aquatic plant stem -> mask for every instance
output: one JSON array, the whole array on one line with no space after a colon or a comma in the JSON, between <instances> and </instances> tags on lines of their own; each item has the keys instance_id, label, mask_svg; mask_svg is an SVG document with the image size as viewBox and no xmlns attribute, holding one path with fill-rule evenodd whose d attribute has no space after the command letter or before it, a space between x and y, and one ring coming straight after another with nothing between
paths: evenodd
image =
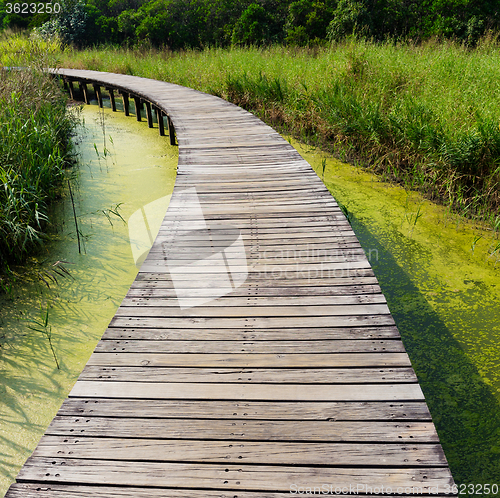
<instances>
[{"instance_id":1,"label":"aquatic plant stem","mask_svg":"<svg viewBox=\"0 0 500 498\"><path fill-rule=\"evenodd\" d=\"M81 244L80 239L79 230L75 207L74 200L70 183L70 181L68 178L68 186L71 199L74 218L78 243L78 249L80 255L81 253Z\"/></svg>"}]
</instances>

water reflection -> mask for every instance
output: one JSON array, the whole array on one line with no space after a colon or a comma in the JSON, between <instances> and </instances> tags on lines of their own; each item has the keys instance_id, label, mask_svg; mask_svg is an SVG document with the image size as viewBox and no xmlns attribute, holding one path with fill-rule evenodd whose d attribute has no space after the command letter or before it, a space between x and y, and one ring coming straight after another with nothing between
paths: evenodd
<instances>
[{"instance_id":1,"label":"water reflection","mask_svg":"<svg viewBox=\"0 0 500 498\"><path fill-rule=\"evenodd\" d=\"M500 481L500 342L500 267L491 256L492 249L498 243L497 234L465 222L442 207L434 205L414 192L383 182L359 168L343 164L321 152L291 142L322 177L325 164L325 183L334 196L342 205L365 252L379 255L370 261L385 295L425 395L455 480L459 483L496 483Z\"/></svg>"},{"instance_id":2,"label":"water reflection","mask_svg":"<svg viewBox=\"0 0 500 498\"><path fill-rule=\"evenodd\" d=\"M55 224L46 248L32 263L29 269L33 279L16 287L11 294L0 296L0 330L2 371L1 375L0 436L0 497L4 494L23 463L30 454L70 390L135 277L137 271L130 243L128 227L124 221L143 206L171 194L175 180L177 149L169 145L168 137L159 137L157 129L149 130L146 123L137 123L134 118L105 109L98 112L97 106L86 106L81 113L86 126L75 136L81 161L72 181L78 226L83 250L79 255L73 209L68 195L54 209ZM57 369L47 338L42 331L29 329L48 305L49 311L47 329L52 335L52 342L61 369ZM69 271L71 277L53 273L56 283L45 272L55 270L51 265L58 261ZM36 277L37 273L45 276L43 280Z\"/></svg>"}]
</instances>

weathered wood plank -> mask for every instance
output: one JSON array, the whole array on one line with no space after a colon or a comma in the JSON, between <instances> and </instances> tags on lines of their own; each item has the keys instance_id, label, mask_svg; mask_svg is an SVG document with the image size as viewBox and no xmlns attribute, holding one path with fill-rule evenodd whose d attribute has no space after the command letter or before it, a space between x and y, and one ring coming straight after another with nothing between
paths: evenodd
<instances>
[{"instance_id":1,"label":"weathered wood plank","mask_svg":"<svg viewBox=\"0 0 500 498\"><path fill-rule=\"evenodd\" d=\"M432 487L444 488L454 483L448 469L438 468L379 469L373 468L364 468L361 476L359 469L322 467L319 477L317 467L258 466L226 464L204 464L145 462L135 462L100 460L85 460L53 458L29 458L19 475L18 481L33 481L66 483L75 482L91 484L97 482L104 484L139 486L190 487L196 488L246 490L263 490L290 491L292 485L303 487L320 486L326 482L341 487L364 486L368 484L379 489L381 486L394 488L417 487L422 489L422 493L430 494Z\"/></svg>"},{"instance_id":2,"label":"weathered wood plank","mask_svg":"<svg viewBox=\"0 0 500 498\"><path fill-rule=\"evenodd\" d=\"M355 299L355 296L366 296L378 294L381 288L375 284L349 285L342 285L327 287L317 287L313 286L303 287L270 287L260 286L258 288L249 282L235 289L225 297L229 299L254 297L257 299L278 297L284 300L305 297L309 298L314 296L318 298L332 296L344 296L348 299ZM137 281L130 288L125 298L124 303L128 306L130 302L139 304L146 299L168 299L178 297L170 281L170 288L165 287L160 287L160 281L151 281L151 286ZM219 297L213 294L214 298ZM206 303L207 307L211 303ZM197 289L201 292L203 289Z\"/></svg>"},{"instance_id":3,"label":"weathered wood plank","mask_svg":"<svg viewBox=\"0 0 500 498\"><path fill-rule=\"evenodd\" d=\"M252 382L256 383L303 384L354 384L358 383L373 384L402 382L404 383L417 382L416 376L412 368L380 368L316 369L312 368L304 369L263 369L233 369L197 368L115 367L104 367L87 365L78 380L95 381L104 381L108 380L134 382L172 382L177 383L184 382L207 383L239 383Z\"/></svg>"},{"instance_id":4,"label":"weathered wood plank","mask_svg":"<svg viewBox=\"0 0 500 498\"><path fill-rule=\"evenodd\" d=\"M369 421L405 421L409 420L430 421L431 417L425 401L371 402L313 402L249 401L171 400L150 400L146 402L137 399L68 398L67 397L57 415L75 416L74 415L123 418L133 417L140 413L142 418L217 419L315 420L332 421L362 420Z\"/></svg>"},{"instance_id":5,"label":"weathered wood plank","mask_svg":"<svg viewBox=\"0 0 500 498\"><path fill-rule=\"evenodd\" d=\"M415 401L424 399L420 386L414 383L408 384L353 384L343 385L335 384L321 385L299 384L263 384L247 383L229 384L223 383L199 384L191 382L177 383L144 382L94 381L78 380L69 395L75 397L141 398L146 399L210 399L235 400L308 401Z\"/></svg>"},{"instance_id":6,"label":"weathered wood plank","mask_svg":"<svg viewBox=\"0 0 500 498\"><path fill-rule=\"evenodd\" d=\"M364 294L358 295L324 296L313 296L309 293L305 296L246 296L240 297L236 296L230 295L211 302L207 302L204 306L277 306L316 305L336 305L369 304L377 304L386 303L385 295L379 293ZM127 297L121 302L121 307L162 307L179 306L175 299L142 297L141 298Z\"/></svg>"},{"instance_id":7,"label":"weathered wood plank","mask_svg":"<svg viewBox=\"0 0 500 498\"><path fill-rule=\"evenodd\" d=\"M429 467L447 465L441 446L436 444L421 444L417 445L399 444L376 444L317 443L313 445L306 443L260 442L245 441L236 443L221 441L130 439L126 438L109 438L54 436L45 435L34 452L33 457L50 457L57 454L59 458L115 460L164 461L215 463L220 462L246 464L312 465L345 466L372 466L375 461L381 466L414 467Z\"/></svg>"},{"instance_id":8,"label":"weathered wood plank","mask_svg":"<svg viewBox=\"0 0 500 498\"><path fill-rule=\"evenodd\" d=\"M391 314L386 304L369 304L325 306L284 306L280 307L266 306L254 306L248 307L240 306L224 306L223 300L218 307L202 305L183 310L178 307L157 307L153 306L143 307L120 307L115 314L116 317L136 317L161 318L166 317L170 318L181 317L221 317L225 318L254 317L307 317L310 323L312 317L331 317L334 321L336 316L386 315Z\"/></svg>"},{"instance_id":9,"label":"weathered wood plank","mask_svg":"<svg viewBox=\"0 0 500 498\"><path fill-rule=\"evenodd\" d=\"M157 489L153 488L92 486L78 485L46 484L16 483L10 488L6 498L127 498L233 498L237 496L237 498L284 498L290 496L290 491L282 492L265 492L261 491L253 492L238 491L237 495L232 491L184 489ZM456 498L455 494L432 494L438 498ZM394 498L405 498L409 496L417 496L408 490L406 495L390 495ZM380 495L368 495L363 498L379 498ZM416 488L415 493L420 492ZM334 487L332 493L336 492Z\"/></svg>"},{"instance_id":10,"label":"weathered wood plank","mask_svg":"<svg viewBox=\"0 0 500 498\"><path fill-rule=\"evenodd\" d=\"M120 437L162 439L193 439L193 434L198 439L228 440L283 441L292 442L296 441L325 442L330 443L337 442L412 443L412 444L438 442L438 437L432 422L417 422L413 421L397 422L370 422L372 423L349 421L301 421L231 420L163 419L159 420L155 419L132 418L66 417L56 416L46 431L46 435L90 437Z\"/></svg>"},{"instance_id":11,"label":"weathered wood plank","mask_svg":"<svg viewBox=\"0 0 500 498\"><path fill-rule=\"evenodd\" d=\"M338 353L310 354L306 353L296 354L247 354L243 353L223 354L198 354L192 353L184 354L120 353L100 353L94 352L88 361L88 365L105 366L145 366L168 367L227 367L252 368L265 367L282 368L357 367L406 367L411 366L407 353Z\"/></svg>"},{"instance_id":12,"label":"weathered wood plank","mask_svg":"<svg viewBox=\"0 0 500 498\"><path fill-rule=\"evenodd\" d=\"M110 487L104 486L50 484L45 482L36 484L28 483L16 483L11 486L5 498L119 498L234 498L234 491L229 491L209 490L153 488L123 487L114 486ZM282 498L291 496L289 492L270 493L261 491L253 492L244 492L238 491L238 498Z\"/></svg>"},{"instance_id":13,"label":"weathered wood plank","mask_svg":"<svg viewBox=\"0 0 500 498\"><path fill-rule=\"evenodd\" d=\"M284 278L280 272L272 280L264 278L266 274L257 274L249 273L244 284L237 289L233 290L232 295L237 295L238 289L247 290L251 288L254 291L264 292L266 288L272 291L277 288L286 287L297 290L293 292L284 291L277 295L303 295L304 292L317 290L324 293L330 292L332 293L336 292L336 287L344 287L368 285L378 285L377 279L373 276L373 270L344 270L341 275L336 276L329 273L322 278L317 274L313 274L308 278L296 278L292 280L291 278ZM160 285L164 288L173 288L173 283L170 276L165 273L151 272L144 272L138 274L131 288L159 288ZM201 286L192 285L193 289ZM302 292L301 289L307 289Z\"/></svg>"},{"instance_id":14,"label":"weathered wood plank","mask_svg":"<svg viewBox=\"0 0 500 498\"><path fill-rule=\"evenodd\" d=\"M256 329L267 328L292 327L309 327L312 321L316 327L340 327L357 326L394 325L394 321L391 315L355 315L353 316L336 316L332 319L328 316L316 316L313 321L308 317L236 317L232 318L214 317L166 317L162 318L115 316L111 322L111 326L117 327L173 328L185 327L190 329L195 328L239 328L252 327Z\"/></svg>"},{"instance_id":15,"label":"weathered wood plank","mask_svg":"<svg viewBox=\"0 0 500 498\"><path fill-rule=\"evenodd\" d=\"M236 353L257 354L261 353L278 354L300 353L307 350L309 354L341 353L406 352L400 339L386 340L382 339L372 340L317 340L313 341L299 340L290 340L274 341L270 340L222 341L213 340L203 341L198 339L189 341L155 340L138 340L128 339L126 340L101 340L95 348L95 353L108 352L116 352L125 354L132 353L171 353L175 354L182 353Z\"/></svg>"},{"instance_id":16,"label":"weathered wood plank","mask_svg":"<svg viewBox=\"0 0 500 498\"><path fill-rule=\"evenodd\" d=\"M217 329L206 328L186 331L184 327L167 329L129 328L109 327L105 332L102 338L106 340L122 340L126 339L147 340L224 340L290 340L299 337L304 340L348 339L352 340L365 339L400 338L399 332L395 326L380 326L382 327L344 328L299 328L253 330L249 329Z\"/></svg>"}]
</instances>

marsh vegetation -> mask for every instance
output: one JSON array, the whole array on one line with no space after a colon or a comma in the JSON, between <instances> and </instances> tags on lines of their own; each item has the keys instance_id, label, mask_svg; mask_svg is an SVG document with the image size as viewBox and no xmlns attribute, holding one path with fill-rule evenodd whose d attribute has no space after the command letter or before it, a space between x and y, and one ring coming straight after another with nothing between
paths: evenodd
<instances>
[{"instance_id":1,"label":"marsh vegetation","mask_svg":"<svg viewBox=\"0 0 500 498\"><path fill-rule=\"evenodd\" d=\"M152 49L144 50L122 49L112 47L65 51L60 58L65 66L138 75L181 84L223 97L252 111L275 127L307 143L316 145L346 160L363 165L391 180L399 182L411 189L417 189L461 214L486 223L495 230L500 229L500 193L500 102L497 97L500 78L498 60L499 43L495 37L483 38L474 49L453 42L414 44L375 43L361 40L350 40L325 48L312 49L292 47L209 49L198 51L169 52Z\"/></svg>"},{"instance_id":2,"label":"marsh vegetation","mask_svg":"<svg viewBox=\"0 0 500 498\"><path fill-rule=\"evenodd\" d=\"M17 38L0 40L0 45L3 50L1 62L6 66L24 66L23 70L0 70L0 283L12 264L20 263L43 242L45 229L51 223L49 212L51 203L60 196L67 169L72 163L72 149L70 137L77 118L67 107L67 98L57 83L42 70L47 64L46 45L26 42L19 47ZM8 46L16 59L9 59L6 55Z\"/></svg>"}]
</instances>

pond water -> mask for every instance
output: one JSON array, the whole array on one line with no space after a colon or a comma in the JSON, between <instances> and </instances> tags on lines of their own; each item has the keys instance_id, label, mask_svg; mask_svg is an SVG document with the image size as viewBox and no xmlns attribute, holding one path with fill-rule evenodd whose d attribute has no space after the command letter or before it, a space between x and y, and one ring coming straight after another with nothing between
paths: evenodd
<instances>
[{"instance_id":1,"label":"pond water","mask_svg":"<svg viewBox=\"0 0 500 498\"><path fill-rule=\"evenodd\" d=\"M131 117L87 105L81 113L85 123L77 137L81 165L72 183L82 254L79 253L71 200L67 194L58 207L57 222L46 251L29 265L32 281L18 284L11 293L0 297L0 332L2 369L0 436L0 497L4 494L64 400L135 277L143 250L140 241L130 241L129 224L148 220L149 236L154 238L154 218L145 213L165 210L175 181L176 149L168 145L168 139ZM454 476L458 483L500 483L500 344L500 249L498 235L466 222L415 193L381 181L365 170L341 163L326 154L291 141L313 167L345 210L382 286L429 405ZM51 341L60 369L58 369L46 334L51 333ZM50 281L50 271L58 280Z\"/></svg>"},{"instance_id":2,"label":"pond water","mask_svg":"<svg viewBox=\"0 0 500 498\"><path fill-rule=\"evenodd\" d=\"M72 204L68 193L56 207L55 224L45 251L20 271L31 274L29 281L18 283L10 294L0 296L1 385L0 446L0 497L4 494L66 397L137 274L136 260L141 258L141 244L129 238L129 219L136 222L151 204L163 211L160 220L151 215L147 218L150 234L153 239L165 212L175 181L177 162L177 148L169 145L168 137L160 137L157 129L148 129L147 124L106 109L99 111L96 105L84 107L80 115L85 124L79 128L76 139L80 166L75 171L71 183L80 236L81 254L79 253ZM51 334L54 356L46 334ZM47 307L49 311L46 327Z\"/></svg>"},{"instance_id":3,"label":"pond water","mask_svg":"<svg viewBox=\"0 0 500 498\"><path fill-rule=\"evenodd\" d=\"M454 477L457 482L471 484L500 483L500 235L457 217L444 207L430 202L417 193L383 181L362 168L344 164L324 153L289 140L312 166L344 209L381 285L399 329L429 406Z\"/></svg>"}]
</instances>

